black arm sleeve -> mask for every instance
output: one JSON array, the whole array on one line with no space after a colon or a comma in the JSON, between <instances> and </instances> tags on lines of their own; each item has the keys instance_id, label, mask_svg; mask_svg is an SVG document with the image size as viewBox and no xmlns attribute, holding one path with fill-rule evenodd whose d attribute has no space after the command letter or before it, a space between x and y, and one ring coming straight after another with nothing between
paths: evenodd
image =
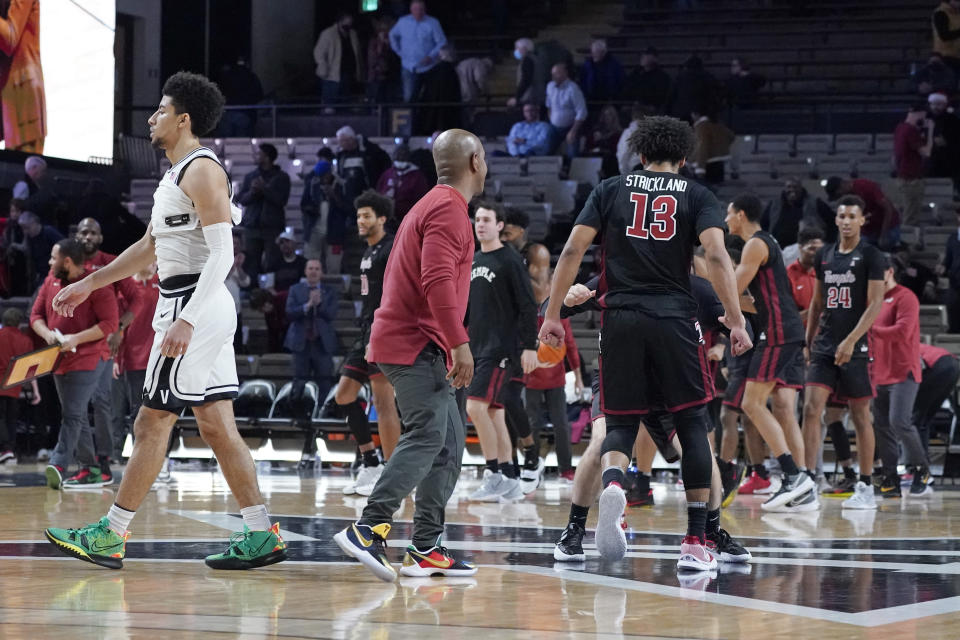
<instances>
[{"instance_id":1,"label":"black arm sleeve","mask_svg":"<svg viewBox=\"0 0 960 640\"><path fill-rule=\"evenodd\" d=\"M938 36L943 40L950 41L960 38L960 30L952 31L949 28L949 17L942 11L936 11L933 16L933 23Z\"/></svg>"},{"instance_id":2,"label":"black arm sleeve","mask_svg":"<svg viewBox=\"0 0 960 640\"><path fill-rule=\"evenodd\" d=\"M516 260L511 260L510 271L510 286L517 312L518 335L522 349L536 350L537 346L537 308L528 271L518 256Z\"/></svg>"},{"instance_id":3,"label":"black arm sleeve","mask_svg":"<svg viewBox=\"0 0 960 640\"><path fill-rule=\"evenodd\" d=\"M573 307L569 307L565 305L561 306L560 317L564 319L589 311L600 311L601 307L594 296L582 304ZM594 292L598 288L599 276L594 276L583 285ZM549 296L543 303L540 308L539 314L543 316L549 303Z\"/></svg>"}]
</instances>

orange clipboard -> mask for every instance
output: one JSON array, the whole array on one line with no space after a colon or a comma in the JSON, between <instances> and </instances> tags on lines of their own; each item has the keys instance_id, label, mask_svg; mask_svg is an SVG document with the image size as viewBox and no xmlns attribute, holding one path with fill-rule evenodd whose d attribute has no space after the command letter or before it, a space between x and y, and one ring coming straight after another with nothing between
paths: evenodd
<instances>
[{"instance_id":1,"label":"orange clipboard","mask_svg":"<svg viewBox=\"0 0 960 640\"><path fill-rule=\"evenodd\" d=\"M2 379L2 385L0 389L8 389L52 373L58 365L61 355L60 345L55 344L11 359L6 371Z\"/></svg>"}]
</instances>

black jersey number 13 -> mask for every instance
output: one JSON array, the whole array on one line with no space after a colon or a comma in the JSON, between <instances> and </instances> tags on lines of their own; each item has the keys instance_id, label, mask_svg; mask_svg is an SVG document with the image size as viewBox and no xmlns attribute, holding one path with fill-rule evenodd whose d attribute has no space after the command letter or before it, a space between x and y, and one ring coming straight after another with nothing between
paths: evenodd
<instances>
[{"instance_id":1,"label":"black jersey number 13","mask_svg":"<svg viewBox=\"0 0 960 640\"><path fill-rule=\"evenodd\" d=\"M645 239L651 238L655 240L668 241L676 235L676 224L675 217L677 206L677 199L671 195L659 195L649 202L652 219L647 226L647 215L649 194L643 193L631 193L630 199L634 206L633 222L626 230L626 235L630 237Z\"/></svg>"}]
</instances>

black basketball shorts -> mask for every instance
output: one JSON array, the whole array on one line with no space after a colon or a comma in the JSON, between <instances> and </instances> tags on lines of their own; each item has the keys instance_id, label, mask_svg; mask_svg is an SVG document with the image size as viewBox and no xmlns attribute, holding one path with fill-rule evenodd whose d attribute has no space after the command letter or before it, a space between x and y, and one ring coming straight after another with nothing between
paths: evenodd
<instances>
[{"instance_id":1,"label":"black basketball shorts","mask_svg":"<svg viewBox=\"0 0 960 640\"><path fill-rule=\"evenodd\" d=\"M747 381L766 383L775 382L777 387L785 387L799 390L803 387L804 377L803 343L798 343L772 346L762 341L754 347L750 361L747 377Z\"/></svg>"},{"instance_id":2,"label":"black basketball shorts","mask_svg":"<svg viewBox=\"0 0 960 640\"><path fill-rule=\"evenodd\" d=\"M852 400L858 400L872 398L876 395L875 390L871 377L871 362L866 358L854 358L845 364L840 366L834 364L835 355L813 353L811 358L806 377L806 386L815 386L825 388L832 392L831 401L838 403L845 403Z\"/></svg>"}]
</instances>

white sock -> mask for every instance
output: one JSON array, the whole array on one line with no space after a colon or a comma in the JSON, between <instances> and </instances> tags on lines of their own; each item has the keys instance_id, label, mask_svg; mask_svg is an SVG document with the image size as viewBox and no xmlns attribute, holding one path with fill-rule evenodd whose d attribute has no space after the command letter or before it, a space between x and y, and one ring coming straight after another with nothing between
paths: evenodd
<instances>
[{"instance_id":1,"label":"white sock","mask_svg":"<svg viewBox=\"0 0 960 640\"><path fill-rule=\"evenodd\" d=\"M240 512L243 518L244 523L251 531L266 531L270 529L271 525L267 510L264 504L241 508Z\"/></svg>"},{"instance_id":2,"label":"white sock","mask_svg":"<svg viewBox=\"0 0 960 640\"><path fill-rule=\"evenodd\" d=\"M108 528L121 536L125 535L128 529L130 523L135 515L135 511L128 511L114 504L111 507L107 515L109 522Z\"/></svg>"}]
</instances>

